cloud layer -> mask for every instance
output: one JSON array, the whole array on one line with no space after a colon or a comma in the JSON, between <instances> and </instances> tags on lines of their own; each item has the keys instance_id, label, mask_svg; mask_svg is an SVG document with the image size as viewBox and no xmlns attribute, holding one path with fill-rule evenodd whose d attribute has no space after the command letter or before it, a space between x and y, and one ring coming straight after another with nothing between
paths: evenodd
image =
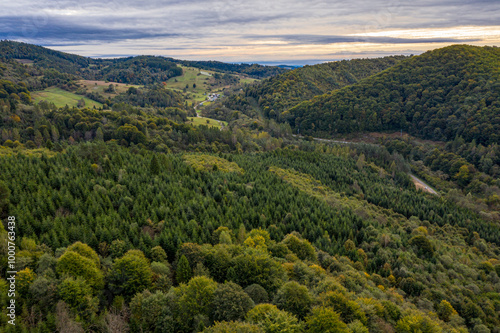
<instances>
[{"instance_id":1,"label":"cloud layer","mask_svg":"<svg viewBox=\"0 0 500 333\"><path fill-rule=\"evenodd\" d=\"M140 2L128 0L121 1L29 0L4 3L0 17L0 38L26 41L70 52L93 56L144 54L158 54L191 59L216 59L228 61L262 61L322 59L330 60L332 55L369 56L373 54L418 53L428 49L456 43L500 45L500 6L497 0L431 0L393 0L309 1L287 0L263 1L173 0Z\"/></svg>"}]
</instances>

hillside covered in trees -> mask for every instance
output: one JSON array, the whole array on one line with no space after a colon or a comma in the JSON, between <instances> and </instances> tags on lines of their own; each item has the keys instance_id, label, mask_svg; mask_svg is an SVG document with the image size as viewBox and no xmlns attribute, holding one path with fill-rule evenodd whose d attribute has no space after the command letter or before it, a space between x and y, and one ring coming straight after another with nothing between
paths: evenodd
<instances>
[{"instance_id":1,"label":"hillside covered in trees","mask_svg":"<svg viewBox=\"0 0 500 333\"><path fill-rule=\"evenodd\" d=\"M499 225L482 220L479 215L448 200L416 191L405 172L406 163L376 147L357 150L336 146L313 152L285 149L263 154L209 155L161 155L141 149L130 150L102 142L68 147L63 153L45 152L40 157L19 153L2 156L2 188L5 193L3 215L17 216L20 245L18 259L19 301L26 313L22 325L34 331L50 331L71 325L78 331L88 330L101 331L118 324L137 332L189 332L193 331L220 332L250 329L257 332L274 332L273 327L294 332L323 332L330 327L340 332L410 332L418 330L429 332L493 329L499 325ZM29 179L24 188L22 179Z\"/></svg>"},{"instance_id":2,"label":"hillside covered in trees","mask_svg":"<svg viewBox=\"0 0 500 333\"><path fill-rule=\"evenodd\" d=\"M228 123L215 128L196 115L183 95L160 82L176 67L176 62L156 57L134 57L103 63L85 63L85 58L22 44L16 54L8 47L12 42L0 42L0 110L0 332L100 332L177 332L408 333L500 332L500 152L495 137L467 136L475 125L482 130L495 129L498 99L498 49L455 46L411 58L395 57L347 61L300 68L260 82L235 86L202 112L222 112ZM426 103L415 128L410 121L405 129L416 136L379 134L369 144L360 142L339 143L292 135L298 128L304 134L331 136L335 132L318 128L336 112L344 117L331 125L346 126L347 114L359 120L351 126L365 124L356 107L348 114L339 106L355 103L346 97L359 93L368 113L395 95L390 108L418 109L417 101ZM101 106L59 107L45 100L33 102L32 96L42 89L55 86L102 102ZM14 232L6 217L16 216L16 326L7 325L9 232ZM82 75L99 72L121 81L150 80L148 85L106 84L99 94L87 88L99 87L92 80L83 85ZM418 140L437 131L428 126L449 126L436 120L454 120L458 128L442 127L447 142ZM435 189L434 195L417 189L412 179L415 174ZM334 89L338 90L293 107L304 99ZM220 71L234 72L230 64ZM339 127L338 133L355 127Z\"/></svg>"},{"instance_id":3,"label":"hillside covered in trees","mask_svg":"<svg viewBox=\"0 0 500 333\"><path fill-rule=\"evenodd\" d=\"M384 58L370 59L358 59L325 63L311 66L306 66L289 71L246 87L243 92L237 91L224 100L212 106L204 112L219 119L230 120L233 114L232 110L236 110L250 116L254 117L259 115L274 119L278 118L282 112L302 102L312 98L357 82L362 79L386 69L398 63L407 57L401 56L393 56ZM263 110L260 112L255 109Z\"/></svg>"},{"instance_id":4,"label":"hillside covered in trees","mask_svg":"<svg viewBox=\"0 0 500 333\"><path fill-rule=\"evenodd\" d=\"M478 47L462 45L457 45L427 52L406 60L383 72L368 78L358 83L308 101L286 111L280 115L281 119L303 133L323 136L356 132L402 130L423 138L444 141L451 141L457 136L461 136L467 142L475 141L484 145L500 142L500 101L500 49L496 47Z\"/></svg>"},{"instance_id":5,"label":"hillside covered in trees","mask_svg":"<svg viewBox=\"0 0 500 333\"><path fill-rule=\"evenodd\" d=\"M287 71L287 69L276 66L267 66L256 64L247 64L243 63L239 64L233 63L227 63L216 61L200 61L180 60L171 58L167 58L173 62L181 64L185 66L193 67L201 69L209 70L213 70L225 73L244 74L254 78L260 79L274 76L283 73Z\"/></svg>"},{"instance_id":6,"label":"hillside covered in trees","mask_svg":"<svg viewBox=\"0 0 500 333\"><path fill-rule=\"evenodd\" d=\"M337 89L356 83L362 79L382 71L393 66L406 58L405 56L391 56L391 57L368 59L356 59L331 62L299 68L271 78L259 84L249 87L245 94L258 100L259 105L263 110L265 116L276 118L278 114L301 102Z\"/></svg>"},{"instance_id":7,"label":"hillside covered in trees","mask_svg":"<svg viewBox=\"0 0 500 333\"><path fill-rule=\"evenodd\" d=\"M53 50L41 46L11 41L0 41L0 59L12 59L31 60L36 66L46 69L53 69L63 73L78 75L86 79L95 80L107 80L121 83L138 84L146 84L162 82L182 74L182 70L177 64L211 70L215 70L223 72L244 74L256 78L263 78L282 73L287 70L274 66L265 66L254 64L231 64L213 61L187 61L155 56L141 56L111 59L105 59L85 57Z\"/></svg>"}]
</instances>

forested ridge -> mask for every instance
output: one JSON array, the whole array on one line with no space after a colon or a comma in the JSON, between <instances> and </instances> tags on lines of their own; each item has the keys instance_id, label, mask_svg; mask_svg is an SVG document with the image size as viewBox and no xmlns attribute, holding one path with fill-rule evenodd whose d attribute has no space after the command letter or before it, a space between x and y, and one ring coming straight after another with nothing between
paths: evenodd
<instances>
[{"instance_id":1,"label":"forested ridge","mask_svg":"<svg viewBox=\"0 0 500 333\"><path fill-rule=\"evenodd\" d=\"M143 150L131 150L102 143L89 143L67 148L65 152L36 157L23 154L4 156L2 166L3 188L8 188L4 214L15 215L19 222L17 232L22 235L19 259L20 300L27 310L46 314L36 325L42 332L62 324L56 318L66 312L67 324L95 330L105 329L110 316L117 316L133 330L189 331L211 326L216 321L246 320L247 324L223 324L235 327L243 325L267 332L267 320L278 321L280 325L295 325L294 331L320 332L325 325L334 325L341 331L387 331L407 332L404 327L426 327L429 333L484 325L498 327L498 259L499 227L491 223L491 230L471 211L416 191L404 172L405 165L390 155L375 151L370 155L344 147L332 147L320 152L303 152L286 149L258 155L185 155L159 155ZM258 289L258 295L278 307L287 320L283 323L279 318L253 319L252 314L265 305L252 309L256 303L253 289ZM205 306L188 300L190 291L207 296ZM94 265L77 258L93 253ZM160 308L160 312L149 312L142 301ZM240 298L246 302L237 311L232 302ZM83 242L93 248L80 253L82 245L74 242ZM319 318L319 311L327 311L329 320ZM287 178L276 172L276 168L287 173ZM305 302L298 309L294 302ZM41 296L51 292L49 300Z\"/></svg>"},{"instance_id":2,"label":"forested ridge","mask_svg":"<svg viewBox=\"0 0 500 333\"><path fill-rule=\"evenodd\" d=\"M205 113L228 121L232 116L231 110L236 110L250 116L261 115L275 120L284 111L302 102L317 96L355 83L362 79L391 67L407 57L403 56L391 56L382 58L370 59L357 59L332 62L310 66L306 66L285 72L249 86L242 92L237 92L207 109ZM255 111L256 106L263 111L259 113ZM255 106L251 105L254 100Z\"/></svg>"},{"instance_id":3,"label":"forested ridge","mask_svg":"<svg viewBox=\"0 0 500 333\"><path fill-rule=\"evenodd\" d=\"M182 60L167 58L173 62L192 67L209 70L213 70L222 72L227 73L233 73L244 74L256 78L264 78L271 77L283 73L287 71L287 69L276 66L267 66L256 64L247 64L243 63L239 64L232 63L228 63L216 61L202 61Z\"/></svg>"},{"instance_id":4,"label":"forested ridge","mask_svg":"<svg viewBox=\"0 0 500 333\"><path fill-rule=\"evenodd\" d=\"M400 75L406 81L414 74L408 64L428 64L421 80L429 91L441 80L451 99L458 90L447 87L449 75L441 77L434 70L451 67L449 58L456 62L455 77L479 95L471 94L470 110L481 106L473 99L482 95L488 112L495 112L496 81L479 81L477 73L494 78L493 64L497 49L457 46L414 58L390 57L374 60L357 60L308 67L249 85L240 85L204 111L213 112L224 103L223 116L229 121L222 129L193 123L194 110L183 97L160 82L122 88L121 93L99 95L103 107L58 107L46 101L32 102L32 92L55 85L77 90L84 60L25 46L27 55L47 62L47 67L19 63L11 52L0 60L0 261L0 332L261 332L431 333L446 332L500 332L500 155L498 143L467 136L467 131L453 132L445 142L421 140L406 134L380 134L369 144L316 141L310 136L292 136L298 128L290 116L306 105L349 91ZM155 57L126 58L100 70L121 80L164 80L172 62ZM10 232L16 231L16 327L7 323L7 239ZM300 130L302 134L331 135L306 126L316 107L303 114ZM410 174L418 175L436 189L436 195L416 189ZM342 88L284 112L293 104L319 91ZM467 118L483 129L496 123L479 116ZM450 109L447 99L439 100L434 94L434 108ZM16 229L7 223L7 216L16 216ZM383 96L386 88L376 85L379 96ZM292 93L299 86L305 96ZM311 124L323 119L320 112ZM474 62L463 72L462 64ZM61 62L56 71L50 63ZM220 70L232 72L231 65Z\"/></svg>"},{"instance_id":5,"label":"forested ridge","mask_svg":"<svg viewBox=\"0 0 500 333\"><path fill-rule=\"evenodd\" d=\"M271 78L259 84L249 87L245 93L259 101L259 107L263 108L264 115L270 117L277 117L278 114L303 101L328 92L356 83L360 80L382 71L393 66L406 58L405 56L390 56L390 57L370 59L357 59L332 62L299 68Z\"/></svg>"},{"instance_id":6,"label":"forested ridge","mask_svg":"<svg viewBox=\"0 0 500 333\"><path fill-rule=\"evenodd\" d=\"M41 46L4 40L0 42L0 58L7 59L17 59L32 60L36 66L46 69L52 69L65 73L81 76L86 79L97 80L106 80L123 83L138 84L147 84L161 82L182 74L182 70L177 64L212 70L216 70L224 72L245 74L257 78L263 78L285 72L287 70L274 66L265 66L254 64L231 64L213 61L186 61L169 58L152 56L141 56L111 59L92 58L75 55L53 50Z\"/></svg>"},{"instance_id":7,"label":"forested ridge","mask_svg":"<svg viewBox=\"0 0 500 333\"><path fill-rule=\"evenodd\" d=\"M453 45L445 48L434 50L406 60L383 72L368 78L358 83L305 102L281 114L281 119L303 133L322 135L342 134L354 132L402 130L423 138L444 141L453 140L457 135L463 137L466 142L475 141L484 145L495 143L499 144L500 122L500 107L498 97L500 93L500 49L496 47L478 47L463 45Z\"/></svg>"}]
</instances>

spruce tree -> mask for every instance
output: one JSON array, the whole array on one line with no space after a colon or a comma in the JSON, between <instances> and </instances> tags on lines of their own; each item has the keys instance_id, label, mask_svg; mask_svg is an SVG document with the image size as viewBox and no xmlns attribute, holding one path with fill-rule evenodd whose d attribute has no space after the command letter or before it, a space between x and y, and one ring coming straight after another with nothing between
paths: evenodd
<instances>
[{"instance_id":1,"label":"spruce tree","mask_svg":"<svg viewBox=\"0 0 500 333\"><path fill-rule=\"evenodd\" d=\"M157 156L153 156L153 157L150 164L150 170L151 174L156 175L158 175L160 171L160 166L157 158L155 157Z\"/></svg>"},{"instance_id":2,"label":"spruce tree","mask_svg":"<svg viewBox=\"0 0 500 333\"><path fill-rule=\"evenodd\" d=\"M185 255L182 255L177 265L176 273L176 277L177 283L188 283L192 276L192 271L188 260Z\"/></svg>"}]
</instances>

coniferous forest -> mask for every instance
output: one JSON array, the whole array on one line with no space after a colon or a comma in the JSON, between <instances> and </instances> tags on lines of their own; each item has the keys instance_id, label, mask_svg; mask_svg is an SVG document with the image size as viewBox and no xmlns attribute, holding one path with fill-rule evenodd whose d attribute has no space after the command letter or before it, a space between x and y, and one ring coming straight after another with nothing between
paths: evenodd
<instances>
[{"instance_id":1,"label":"coniferous forest","mask_svg":"<svg viewBox=\"0 0 500 333\"><path fill-rule=\"evenodd\" d=\"M454 46L417 56L345 61L287 70L278 67L183 61L158 57L135 57L123 59L91 59L26 44L0 41L0 219L0 332L297 332L398 332L500 332L500 153L498 143L499 49ZM223 89L222 97L205 108L195 109L188 91L171 89L165 80L184 80L187 66L224 74L232 85ZM82 99L77 105L56 106L57 99L39 93L52 88ZM109 86L105 91L83 89L81 80L95 80ZM9 324L9 304L15 299L16 325ZM11 270L15 272L15 297L9 296ZM233 75L254 75L251 81L230 80ZM10 267L10 251L15 251L15 265ZM88 99L100 104L88 106Z\"/></svg>"}]
</instances>

